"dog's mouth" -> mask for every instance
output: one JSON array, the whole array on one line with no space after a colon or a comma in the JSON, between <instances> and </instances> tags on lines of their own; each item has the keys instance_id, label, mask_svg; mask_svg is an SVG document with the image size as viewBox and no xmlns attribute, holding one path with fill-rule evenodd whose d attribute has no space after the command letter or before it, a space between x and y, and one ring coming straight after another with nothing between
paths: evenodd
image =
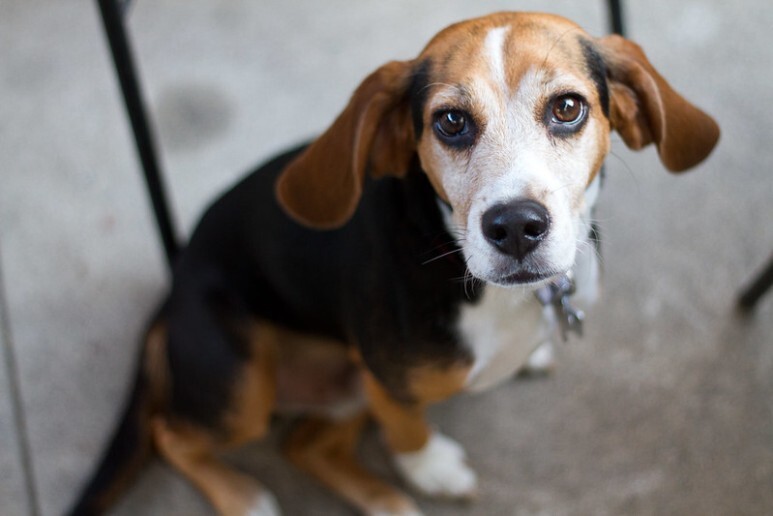
<instances>
[{"instance_id":1,"label":"dog's mouth","mask_svg":"<svg viewBox=\"0 0 773 516\"><path fill-rule=\"evenodd\" d=\"M548 282L552 279L564 273L564 271L552 269L543 270L524 268L513 272L512 268L508 271L497 274L476 275L474 276L486 283L504 287L538 287Z\"/></svg>"},{"instance_id":2,"label":"dog's mouth","mask_svg":"<svg viewBox=\"0 0 773 516\"><path fill-rule=\"evenodd\" d=\"M505 275L488 282L503 286L530 286L539 284L545 282L559 274L559 271L534 271L525 270Z\"/></svg>"},{"instance_id":3,"label":"dog's mouth","mask_svg":"<svg viewBox=\"0 0 773 516\"><path fill-rule=\"evenodd\" d=\"M519 284L530 284L544 281L556 275L553 271L549 273L522 271L505 276L498 282L506 285Z\"/></svg>"},{"instance_id":4,"label":"dog's mouth","mask_svg":"<svg viewBox=\"0 0 773 516\"><path fill-rule=\"evenodd\" d=\"M543 258L532 256L524 260L514 260L498 255L494 263L485 263L481 270L480 263L465 258L468 271L477 279L489 284L505 287L538 287L545 284L555 277L565 273L572 266L554 264Z\"/></svg>"}]
</instances>

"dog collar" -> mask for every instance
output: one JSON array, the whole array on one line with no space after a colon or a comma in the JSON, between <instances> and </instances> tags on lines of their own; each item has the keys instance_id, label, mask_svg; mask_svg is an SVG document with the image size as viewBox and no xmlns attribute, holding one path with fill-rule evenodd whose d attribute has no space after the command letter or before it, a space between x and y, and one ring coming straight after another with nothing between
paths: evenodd
<instances>
[{"instance_id":1,"label":"dog collar","mask_svg":"<svg viewBox=\"0 0 773 516\"><path fill-rule=\"evenodd\" d=\"M570 299L575 291L575 283L571 272L556 277L548 284L540 288L535 291L535 296L544 307L552 307L555 316L558 321L563 340L567 342L569 333L575 333L582 338L583 328L583 323L585 316L584 312L572 306Z\"/></svg>"}]
</instances>

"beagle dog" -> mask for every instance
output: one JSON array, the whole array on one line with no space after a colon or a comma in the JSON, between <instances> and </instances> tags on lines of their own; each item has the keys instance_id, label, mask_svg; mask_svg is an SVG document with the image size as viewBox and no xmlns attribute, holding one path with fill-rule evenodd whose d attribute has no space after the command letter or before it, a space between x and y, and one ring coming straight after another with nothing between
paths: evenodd
<instances>
[{"instance_id":1,"label":"beagle dog","mask_svg":"<svg viewBox=\"0 0 773 516\"><path fill-rule=\"evenodd\" d=\"M174 267L172 289L147 330L136 381L121 423L98 469L71 514L102 514L154 452L182 474L224 515L278 515L277 500L255 480L219 461L219 452L266 436L273 415L291 413L300 416L283 447L287 458L364 514L420 514L413 498L363 469L354 452L363 426L372 418L379 426L396 469L415 490L425 495L464 498L474 495L478 481L461 446L426 423L425 409L460 392L489 388L522 368L536 348L551 337L543 308L532 293L555 278L575 271L579 294L593 288L595 252L591 240L591 214L612 129L634 150L654 142L664 167L677 173L706 159L720 137L716 122L673 90L635 44L618 36L595 38L561 16L530 13L499 13L451 25L434 37L415 60L386 63L364 79L337 120L312 143L279 156L246 177L209 208Z\"/></svg>"}]
</instances>

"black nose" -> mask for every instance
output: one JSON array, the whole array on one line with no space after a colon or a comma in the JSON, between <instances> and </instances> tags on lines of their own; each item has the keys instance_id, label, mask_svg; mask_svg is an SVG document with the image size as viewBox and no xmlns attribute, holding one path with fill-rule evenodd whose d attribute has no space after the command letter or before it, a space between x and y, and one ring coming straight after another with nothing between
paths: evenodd
<instances>
[{"instance_id":1,"label":"black nose","mask_svg":"<svg viewBox=\"0 0 773 516\"><path fill-rule=\"evenodd\" d=\"M547 235L550 224L549 213L543 205L531 200L517 200L508 203L495 205L484 213L482 219L482 230L485 237L491 244L501 252L522 261Z\"/></svg>"}]
</instances>

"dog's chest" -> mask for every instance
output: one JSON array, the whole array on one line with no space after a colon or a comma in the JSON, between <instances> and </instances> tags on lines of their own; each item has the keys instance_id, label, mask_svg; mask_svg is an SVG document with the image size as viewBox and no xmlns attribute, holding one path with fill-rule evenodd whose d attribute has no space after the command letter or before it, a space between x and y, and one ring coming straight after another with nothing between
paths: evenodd
<instances>
[{"instance_id":1,"label":"dog's chest","mask_svg":"<svg viewBox=\"0 0 773 516\"><path fill-rule=\"evenodd\" d=\"M467 381L467 390L478 391L486 389L510 377L523 366L536 347L550 337L550 325L543 315L543 309L531 292L516 288L503 288L487 284L482 297L477 303L463 307L459 318L458 329L464 345L473 357L473 366Z\"/></svg>"}]
</instances>

